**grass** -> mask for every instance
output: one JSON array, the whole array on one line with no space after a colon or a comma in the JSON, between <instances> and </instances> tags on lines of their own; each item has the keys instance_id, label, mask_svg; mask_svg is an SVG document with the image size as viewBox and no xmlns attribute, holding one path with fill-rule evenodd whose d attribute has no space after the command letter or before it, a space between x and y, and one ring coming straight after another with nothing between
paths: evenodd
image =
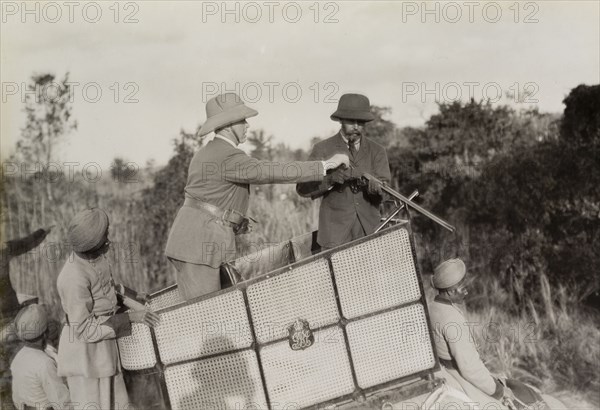
<instances>
[{"instance_id":1,"label":"grass","mask_svg":"<svg viewBox=\"0 0 600 410\"><path fill-rule=\"evenodd\" d=\"M502 291L496 279L487 279L486 285L478 287L487 289L489 293L481 297L488 302L474 311L468 312L467 318L470 322L477 323L474 336L480 348L480 352L489 369L496 373L503 374L534 385L544 392L552 393L570 404L569 408L600 408L600 330L597 312L582 308L578 300L570 295L576 294L563 287L556 289L551 288L545 275L539 274L539 290L540 304L534 304L530 299L524 308L517 314L508 313Z\"/></svg>"},{"instance_id":2,"label":"grass","mask_svg":"<svg viewBox=\"0 0 600 410\"><path fill-rule=\"evenodd\" d=\"M137 220L134 197L125 193L125 188L102 181L98 184L86 183L80 179L70 184L53 184L53 199L48 199L44 189L40 189L41 183L24 183L14 180L5 182L7 192L3 212L3 237L10 239L24 237L39 228L53 226L52 230L40 246L26 254L13 259L10 264L11 280L14 288L20 293L38 296L44 303L48 304L52 316L56 319L61 319L63 315L56 287L56 279L70 252L67 240L67 231L70 220L79 211L87 207L97 206L107 210L111 220L110 236L113 246L109 254L115 280L125 283L130 286L141 286L145 288L150 285L137 249L138 233L132 221ZM138 186L130 186L126 189L141 189L141 181Z\"/></svg>"}]
</instances>

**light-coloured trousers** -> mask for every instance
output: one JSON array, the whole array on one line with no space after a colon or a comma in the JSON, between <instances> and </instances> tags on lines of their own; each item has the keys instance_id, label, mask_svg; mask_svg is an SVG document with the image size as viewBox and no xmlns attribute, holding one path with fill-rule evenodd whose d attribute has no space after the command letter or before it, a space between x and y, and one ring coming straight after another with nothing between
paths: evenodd
<instances>
[{"instance_id":1,"label":"light-coloured trousers","mask_svg":"<svg viewBox=\"0 0 600 410\"><path fill-rule=\"evenodd\" d=\"M201 296L217 291L221 289L220 274L220 269L212 267L208 265L190 263L175 259L168 258L175 267L177 271L177 283L180 296L185 300L189 300Z\"/></svg>"},{"instance_id":2,"label":"light-coloured trousers","mask_svg":"<svg viewBox=\"0 0 600 410\"><path fill-rule=\"evenodd\" d=\"M70 393L71 401L75 409L100 410L125 410L134 408L129 405L128 396L122 373L116 375L111 377L97 378L88 378L81 376L72 376L66 378Z\"/></svg>"}]
</instances>

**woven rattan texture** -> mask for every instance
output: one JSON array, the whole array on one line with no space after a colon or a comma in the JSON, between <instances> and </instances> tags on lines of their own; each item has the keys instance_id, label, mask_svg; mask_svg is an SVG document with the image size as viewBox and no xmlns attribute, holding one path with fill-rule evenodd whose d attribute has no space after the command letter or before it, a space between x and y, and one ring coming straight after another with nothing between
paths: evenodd
<instances>
[{"instance_id":1,"label":"woven rattan texture","mask_svg":"<svg viewBox=\"0 0 600 410\"><path fill-rule=\"evenodd\" d=\"M252 338L242 291L235 290L191 304L182 305L174 309L161 313L161 323L155 330L160 355L163 363L168 364L223 352L245 348L251 346Z\"/></svg>"},{"instance_id":2,"label":"woven rattan texture","mask_svg":"<svg viewBox=\"0 0 600 410\"><path fill-rule=\"evenodd\" d=\"M378 311L405 303L420 299L420 290L413 258L408 231L404 228L392 232L333 254L331 259L341 303L343 316L349 319Z\"/></svg>"},{"instance_id":3,"label":"woven rattan texture","mask_svg":"<svg viewBox=\"0 0 600 410\"><path fill-rule=\"evenodd\" d=\"M287 336L287 328L298 318L307 320L312 329L334 323L338 320L339 316L327 261L322 259L299 267L284 273L254 284L248 287L247 292L252 317L258 342L263 343L278 339Z\"/></svg>"},{"instance_id":4,"label":"woven rattan texture","mask_svg":"<svg viewBox=\"0 0 600 410\"><path fill-rule=\"evenodd\" d=\"M357 376L359 386L365 388L432 368L435 364L426 318L423 305L417 303L398 310L395 310L350 323L347 327L348 340Z\"/></svg>"},{"instance_id":5,"label":"woven rattan texture","mask_svg":"<svg viewBox=\"0 0 600 410\"><path fill-rule=\"evenodd\" d=\"M179 293L178 288L175 284L171 289L152 297L149 303L149 307L154 311L175 305L183 301Z\"/></svg>"},{"instance_id":6,"label":"woven rattan texture","mask_svg":"<svg viewBox=\"0 0 600 410\"><path fill-rule=\"evenodd\" d=\"M125 370L139 370L153 367L156 363L156 357L151 336L150 330L146 325L138 323L133 323L131 335L117 339L122 366Z\"/></svg>"},{"instance_id":7,"label":"woven rattan texture","mask_svg":"<svg viewBox=\"0 0 600 410\"><path fill-rule=\"evenodd\" d=\"M172 409L191 410L209 409L222 410L249 409L267 409L266 402L255 352L250 350L235 353L167 367L165 371L165 378Z\"/></svg>"},{"instance_id":8,"label":"woven rattan texture","mask_svg":"<svg viewBox=\"0 0 600 410\"><path fill-rule=\"evenodd\" d=\"M291 351L287 340L262 347L260 351L261 361L264 370L265 380L271 404L277 403L278 408L302 408L339 397L353 392L354 388L351 370L342 331L338 326L314 332L315 341L314 345L302 351Z\"/></svg>"}]
</instances>

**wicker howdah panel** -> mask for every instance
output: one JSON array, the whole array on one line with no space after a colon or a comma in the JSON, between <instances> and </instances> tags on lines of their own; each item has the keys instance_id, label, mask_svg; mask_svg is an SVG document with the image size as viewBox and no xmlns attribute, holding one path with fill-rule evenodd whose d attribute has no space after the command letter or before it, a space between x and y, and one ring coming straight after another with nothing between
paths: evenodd
<instances>
[{"instance_id":1,"label":"wicker howdah panel","mask_svg":"<svg viewBox=\"0 0 600 410\"><path fill-rule=\"evenodd\" d=\"M224 352L246 348L252 344L252 337L242 291L236 290L194 303L183 305L178 308L160 313L161 323L155 330L156 338L161 359L164 364L169 364Z\"/></svg>"},{"instance_id":2,"label":"wicker howdah panel","mask_svg":"<svg viewBox=\"0 0 600 410\"><path fill-rule=\"evenodd\" d=\"M150 330L146 325L138 323L132 323L131 336L122 337L117 340L120 354L122 367L127 370L139 370L152 368L157 362L152 340Z\"/></svg>"},{"instance_id":3,"label":"wicker howdah panel","mask_svg":"<svg viewBox=\"0 0 600 410\"><path fill-rule=\"evenodd\" d=\"M320 259L263 281L250 285L247 290L248 300L258 343L264 343L279 339L287 336L287 329L296 319L301 318L308 321L312 329L335 323L339 318L332 281L327 261L324 259Z\"/></svg>"},{"instance_id":4,"label":"wicker howdah panel","mask_svg":"<svg viewBox=\"0 0 600 410\"><path fill-rule=\"evenodd\" d=\"M347 327L349 345L355 367L358 383L361 388L366 388L383 383L431 368L435 365L435 361L426 317L423 305L419 304L414 304L403 308L394 310L350 323Z\"/></svg>"},{"instance_id":5,"label":"wicker howdah panel","mask_svg":"<svg viewBox=\"0 0 600 410\"><path fill-rule=\"evenodd\" d=\"M148 306L160 314L161 323L152 331L144 325L134 324L132 335L118 340L123 368L138 374L152 374L143 370L153 368L164 401L162 408L185 409L297 409L335 402L375 391L400 379L421 378L436 367L425 303L409 231L404 224L348 245L305 259L282 270L278 270L197 301L182 303L176 285L152 295ZM310 236L305 236L305 246L293 251L295 257L310 250Z\"/></svg>"},{"instance_id":6,"label":"wicker howdah panel","mask_svg":"<svg viewBox=\"0 0 600 410\"><path fill-rule=\"evenodd\" d=\"M408 231L402 228L333 254L331 260L339 293L343 316L348 319L368 314L406 303L418 300L421 294Z\"/></svg>"},{"instance_id":7,"label":"wicker howdah panel","mask_svg":"<svg viewBox=\"0 0 600 410\"><path fill-rule=\"evenodd\" d=\"M167 367L165 371L165 378L172 410L187 410L210 409L220 410L243 409L267 409L266 401L256 354L252 349Z\"/></svg>"},{"instance_id":8,"label":"wicker howdah panel","mask_svg":"<svg viewBox=\"0 0 600 410\"><path fill-rule=\"evenodd\" d=\"M179 293L178 287L175 285L154 296L152 296L149 302L149 307L154 311L169 307L177 304L183 302L183 300Z\"/></svg>"},{"instance_id":9,"label":"wicker howdah panel","mask_svg":"<svg viewBox=\"0 0 600 410\"><path fill-rule=\"evenodd\" d=\"M315 341L313 345L305 350L292 351L287 340L268 345L259 350L269 396L272 406L276 404L281 408L290 408L299 409L342 396L354 392L354 387L351 369L343 334L341 328L335 327L321 330L314 333Z\"/></svg>"}]
</instances>

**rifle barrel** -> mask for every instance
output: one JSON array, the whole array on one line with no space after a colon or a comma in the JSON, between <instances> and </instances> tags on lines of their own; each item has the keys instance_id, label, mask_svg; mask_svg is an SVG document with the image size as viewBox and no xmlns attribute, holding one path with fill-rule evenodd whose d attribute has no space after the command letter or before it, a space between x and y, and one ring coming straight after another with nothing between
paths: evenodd
<instances>
[{"instance_id":1,"label":"rifle barrel","mask_svg":"<svg viewBox=\"0 0 600 410\"><path fill-rule=\"evenodd\" d=\"M377 181L382 184L382 190L394 197L400 200L418 212L426 216L446 229L451 232L455 232L455 227L431 212L423 208L401 194L391 188L373 176L366 173L362 175L364 179Z\"/></svg>"}]
</instances>

